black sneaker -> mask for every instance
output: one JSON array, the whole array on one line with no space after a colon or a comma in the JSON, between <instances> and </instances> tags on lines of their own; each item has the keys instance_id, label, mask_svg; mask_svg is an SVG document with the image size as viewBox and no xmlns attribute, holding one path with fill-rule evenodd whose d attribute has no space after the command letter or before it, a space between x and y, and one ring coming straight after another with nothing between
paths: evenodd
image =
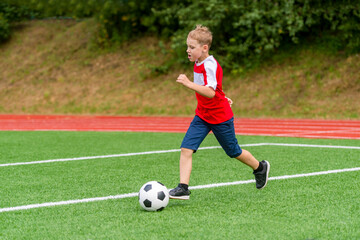
<instances>
[{"instance_id":1,"label":"black sneaker","mask_svg":"<svg viewBox=\"0 0 360 240\"><path fill-rule=\"evenodd\" d=\"M175 199L188 200L189 198L189 196L191 192L189 190L185 190L185 189L179 186L175 187L177 188L172 189L169 191L169 195L170 199Z\"/></svg>"},{"instance_id":2,"label":"black sneaker","mask_svg":"<svg viewBox=\"0 0 360 240\"><path fill-rule=\"evenodd\" d=\"M254 171L253 173L255 176L256 184L256 188L260 190L261 189L262 189L266 186L268 179L268 177L270 169L270 163L264 160L259 163L262 164L263 168L262 171L255 173Z\"/></svg>"}]
</instances>

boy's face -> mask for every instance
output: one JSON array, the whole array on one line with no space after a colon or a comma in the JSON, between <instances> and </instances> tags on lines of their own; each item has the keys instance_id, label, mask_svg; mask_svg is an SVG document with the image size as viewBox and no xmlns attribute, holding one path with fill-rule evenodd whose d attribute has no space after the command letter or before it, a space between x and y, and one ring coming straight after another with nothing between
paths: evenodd
<instances>
[{"instance_id":1,"label":"boy's face","mask_svg":"<svg viewBox=\"0 0 360 240\"><path fill-rule=\"evenodd\" d=\"M192 62L198 60L198 62L202 62L204 60L208 57L208 46L199 44L198 41L189 37L187 39L187 47L188 59Z\"/></svg>"}]
</instances>

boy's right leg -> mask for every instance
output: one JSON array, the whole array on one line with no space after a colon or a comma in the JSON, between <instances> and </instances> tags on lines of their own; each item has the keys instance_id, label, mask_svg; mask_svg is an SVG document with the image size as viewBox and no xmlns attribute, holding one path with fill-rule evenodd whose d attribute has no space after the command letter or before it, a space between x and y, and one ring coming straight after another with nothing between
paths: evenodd
<instances>
[{"instance_id":1,"label":"boy's right leg","mask_svg":"<svg viewBox=\"0 0 360 240\"><path fill-rule=\"evenodd\" d=\"M175 188L169 191L169 197L172 199L177 199L188 200L189 198L190 192L188 189L192 167L192 157L194 150L185 148L181 148L180 163L180 181L179 185Z\"/></svg>"},{"instance_id":2,"label":"boy's right leg","mask_svg":"<svg viewBox=\"0 0 360 240\"><path fill-rule=\"evenodd\" d=\"M194 150L185 148L181 148L181 152L179 165L180 169L180 183L184 184L189 185L191 172L192 170L192 157Z\"/></svg>"},{"instance_id":3,"label":"boy's right leg","mask_svg":"<svg viewBox=\"0 0 360 240\"><path fill-rule=\"evenodd\" d=\"M190 191L189 192L188 187L190 180L190 176L192 168L192 157L193 153L197 150L201 143L210 131L210 128L207 123L197 116L196 115L190 125L181 145L180 166L180 181L179 186L169 191L170 198L177 199L181 199L185 200L189 199Z\"/></svg>"}]
</instances>

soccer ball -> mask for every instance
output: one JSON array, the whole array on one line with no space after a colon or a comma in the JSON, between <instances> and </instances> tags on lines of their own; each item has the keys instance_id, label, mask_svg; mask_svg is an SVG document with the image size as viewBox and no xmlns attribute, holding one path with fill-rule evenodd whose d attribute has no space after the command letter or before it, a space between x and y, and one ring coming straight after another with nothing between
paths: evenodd
<instances>
[{"instance_id":1,"label":"soccer ball","mask_svg":"<svg viewBox=\"0 0 360 240\"><path fill-rule=\"evenodd\" d=\"M169 193L167 188L162 183L155 181L151 181L146 183L140 188L139 195L138 194L140 206L144 209L148 211L160 211L164 209L168 204L169 200Z\"/></svg>"}]
</instances>

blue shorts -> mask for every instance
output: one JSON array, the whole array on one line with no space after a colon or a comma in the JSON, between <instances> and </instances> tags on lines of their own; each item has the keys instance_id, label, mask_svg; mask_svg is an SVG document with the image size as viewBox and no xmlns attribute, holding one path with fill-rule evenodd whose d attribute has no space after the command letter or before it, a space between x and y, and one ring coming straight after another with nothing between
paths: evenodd
<instances>
[{"instance_id":1,"label":"blue shorts","mask_svg":"<svg viewBox=\"0 0 360 240\"><path fill-rule=\"evenodd\" d=\"M234 122L234 118L219 124L210 124L203 120L199 117L195 116L189 127L180 147L194 150L195 153L202 142L211 130L212 131L220 144L228 156L234 158L239 156L243 152L239 145L235 135Z\"/></svg>"}]
</instances>

